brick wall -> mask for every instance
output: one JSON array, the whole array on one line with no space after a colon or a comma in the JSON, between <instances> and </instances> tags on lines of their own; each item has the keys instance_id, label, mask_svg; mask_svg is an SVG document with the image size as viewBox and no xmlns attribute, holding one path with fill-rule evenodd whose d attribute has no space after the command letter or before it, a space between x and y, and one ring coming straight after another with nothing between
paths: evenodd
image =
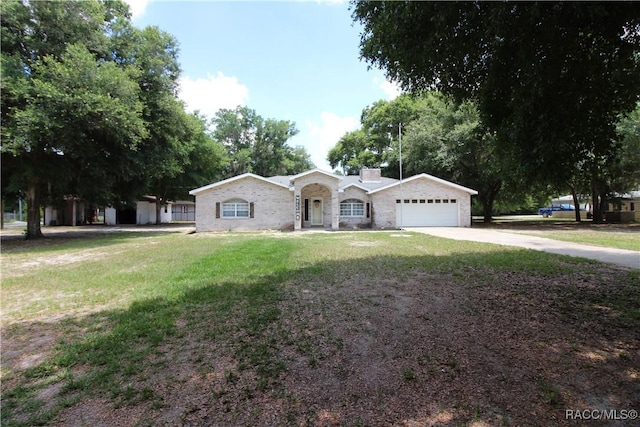
<instances>
[{"instance_id":1,"label":"brick wall","mask_svg":"<svg viewBox=\"0 0 640 427\"><path fill-rule=\"evenodd\" d=\"M436 199L440 198L457 199L459 204L459 226L468 227L471 225L471 215L470 196L467 192L444 185L426 178L419 178L408 182L404 182L402 186L402 199ZM372 226L375 228L396 228L396 199L400 199L400 186L397 185L388 189L372 194L373 222Z\"/></svg>"},{"instance_id":2,"label":"brick wall","mask_svg":"<svg viewBox=\"0 0 640 427\"><path fill-rule=\"evenodd\" d=\"M350 199L357 199L365 203L365 217L340 217L340 228L367 228L371 227L371 218L366 218L366 204L370 202L370 196L366 194L364 190L353 186L349 187L339 194L339 202Z\"/></svg>"},{"instance_id":3,"label":"brick wall","mask_svg":"<svg viewBox=\"0 0 640 427\"><path fill-rule=\"evenodd\" d=\"M304 204L304 199L321 198L323 210L323 226L327 228L337 228L339 221L339 212L338 187L340 180L320 172L315 172L303 176L296 179L294 184L301 197L301 203ZM311 222L304 222L301 218L301 223L302 227L309 226ZM303 214L303 205L301 214Z\"/></svg>"},{"instance_id":4,"label":"brick wall","mask_svg":"<svg viewBox=\"0 0 640 427\"><path fill-rule=\"evenodd\" d=\"M293 192L286 188L271 184L252 177L247 177L206 191L196 196L196 231L252 230L271 229L293 229ZM235 219L216 218L216 202L220 202L220 207L222 211L222 203L233 198L238 198L254 204L254 218L239 218Z\"/></svg>"},{"instance_id":5,"label":"brick wall","mask_svg":"<svg viewBox=\"0 0 640 427\"><path fill-rule=\"evenodd\" d=\"M361 182L380 182L381 180L381 169L376 168L370 169L366 168L362 168L360 171L360 178Z\"/></svg>"}]
</instances>

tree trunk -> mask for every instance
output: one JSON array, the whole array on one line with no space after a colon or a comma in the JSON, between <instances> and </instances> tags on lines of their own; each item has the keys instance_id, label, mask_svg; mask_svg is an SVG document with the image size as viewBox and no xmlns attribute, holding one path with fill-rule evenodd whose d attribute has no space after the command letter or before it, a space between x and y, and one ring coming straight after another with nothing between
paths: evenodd
<instances>
[{"instance_id":1,"label":"tree trunk","mask_svg":"<svg viewBox=\"0 0 640 427\"><path fill-rule=\"evenodd\" d=\"M26 192L27 210L27 224L26 239L33 239L42 238L43 236L41 229L40 204L40 190L37 184L31 184Z\"/></svg>"},{"instance_id":2,"label":"tree trunk","mask_svg":"<svg viewBox=\"0 0 640 427\"><path fill-rule=\"evenodd\" d=\"M600 223L603 223L605 220L605 214L607 210L607 204L608 206L607 199L607 194L605 193L601 193L599 198L600 204L599 215L600 213Z\"/></svg>"},{"instance_id":3,"label":"tree trunk","mask_svg":"<svg viewBox=\"0 0 640 427\"><path fill-rule=\"evenodd\" d=\"M492 221L493 203L493 199L489 200L486 200L483 204L483 222L485 223L489 223Z\"/></svg>"},{"instance_id":4,"label":"tree trunk","mask_svg":"<svg viewBox=\"0 0 640 427\"><path fill-rule=\"evenodd\" d=\"M483 205L483 223L489 223L492 221L493 205L496 197L500 190L502 185L502 181L497 181L490 184L487 193L480 200Z\"/></svg>"},{"instance_id":5,"label":"tree trunk","mask_svg":"<svg viewBox=\"0 0 640 427\"><path fill-rule=\"evenodd\" d=\"M603 223L603 219L606 206L606 195L599 193L595 186L592 186L592 205L593 217L592 222L598 224Z\"/></svg>"},{"instance_id":6,"label":"tree trunk","mask_svg":"<svg viewBox=\"0 0 640 427\"><path fill-rule=\"evenodd\" d=\"M581 222L580 208L579 201L578 197L575 190L573 188L572 190L572 194L574 205L575 218L576 222Z\"/></svg>"},{"instance_id":7,"label":"tree trunk","mask_svg":"<svg viewBox=\"0 0 640 427\"><path fill-rule=\"evenodd\" d=\"M158 196L156 196L156 202L155 206L156 214L156 219L155 223L156 225L160 225L161 223L161 215L162 203L162 199Z\"/></svg>"}]
</instances>

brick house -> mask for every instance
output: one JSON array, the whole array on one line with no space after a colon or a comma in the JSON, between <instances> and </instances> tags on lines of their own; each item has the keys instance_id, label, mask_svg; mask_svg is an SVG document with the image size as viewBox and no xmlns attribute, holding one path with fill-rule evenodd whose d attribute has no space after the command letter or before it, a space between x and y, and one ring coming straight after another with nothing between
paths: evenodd
<instances>
[{"instance_id":1,"label":"brick house","mask_svg":"<svg viewBox=\"0 0 640 427\"><path fill-rule=\"evenodd\" d=\"M380 169L365 169L356 176L340 176L317 169L307 171L297 175L266 177L247 173L189 191L196 199L196 231L283 229L297 230L313 227L332 229L349 228L368 228L383 229L413 226L446 226L469 227L471 223L471 195L477 195L476 191L427 174L420 174L401 180L381 177Z\"/></svg>"}]
</instances>

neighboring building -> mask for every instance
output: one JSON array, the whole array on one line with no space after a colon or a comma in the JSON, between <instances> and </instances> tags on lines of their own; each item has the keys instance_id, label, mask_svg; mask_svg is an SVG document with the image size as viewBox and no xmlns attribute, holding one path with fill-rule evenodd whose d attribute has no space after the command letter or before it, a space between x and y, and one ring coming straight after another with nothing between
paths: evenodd
<instances>
[{"instance_id":1,"label":"neighboring building","mask_svg":"<svg viewBox=\"0 0 640 427\"><path fill-rule=\"evenodd\" d=\"M619 212L621 217L620 218L623 222L632 221L640 221L640 190L636 191L631 191L617 197L615 202L608 203L608 212Z\"/></svg>"},{"instance_id":2,"label":"neighboring building","mask_svg":"<svg viewBox=\"0 0 640 427\"><path fill-rule=\"evenodd\" d=\"M101 213L99 209L88 206L84 201L75 197L68 196L56 206L46 206L44 209L44 225L48 226L63 225L77 225L89 223L98 222Z\"/></svg>"},{"instance_id":3,"label":"neighboring building","mask_svg":"<svg viewBox=\"0 0 640 427\"><path fill-rule=\"evenodd\" d=\"M608 217L607 221L616 222L640 221L640 190L622 194L615 194L613 199L607 203L605 217ZM585 219L590 218L592 210L591 201L591 196L580 198L581 219ZM566 195L552 199L552 205L573 204L573 199L572 195ZM553 212L553 218L567 218L571 219L575 218L575 212L571 211L563 211L559 212Z\"/></svg>"},{"instance_id":4,"label":"neighboring building","mask_svg":"<svg viewBox=\"0 0 640 427\"><path fill-rule=\"evenodd\" d=\"M177 222L195 222L195 202L189 201L180 200L173 202L172 207L172 221Z\"/></svg>"},{"instance_id":5,"label":"neighboring building","mask_svg":"<svg viewBox=\"0 0 640 427\"><path fill-rule=\"evenodd\" d=\"M250 173L244 174L192 190L190 194L196 197L196 231L248 230L265 229L292 229L297 230L313 227L333 229L346 228L393 228L413 226L446 226L467 227L471 226L471 196L478 192L424 173L402 180L381 177L380 169L365 169L357 176L341 176L316 169L292 176L264 177Z\"/></svg>"},{"instance_id":6,"label":"neighboring building","mask_svg":"<svg viewBox=\"0 0 640 427\"><path fill-rule=\"evenodd\" d=\"M566 195L552 199L552 206L570 205L572 208L572 210L568 210L553 211L552 217L556 219L564 218L569 219L575 219L575 209L573 197L572 195ZM588 219L590 215L591 206L590 202L591 198L590 197L586 199L582 196L579 196L579 200L580 202L579 206L581 219L584 220Z\"/></svg>"},{"instance_id":7,"label":"neighboring building","mask_svg":"<svg viewBox=\"0 0 640 427\"><path fill-rule=\"evenodd\" d=\"M156 224L156 196L143 196L142 199L137 202L136 207L136 217L135 224ZM162 204L160 211L160 223L172 223L172 202L169 201Z\"/></svg>"},{"instance_id":8,"label":"neighboring building","mask_svg":"<svg viewBox=\"0 0 640 427\"><path fill-rule=\"evenodd\" d=\"M66 197L63 203L59 207L47 206L44 210L44 225L48 226L63 225L102 224L107 225L130 224L155 224L156 220L155 200L155 196L145 196L133 206L126 208L117 209L113 207L100 207L90 206L80 199L72 197ZM161 212L161 223L172 223L172 201L162 205Z\"/></svg>"}]
</instances>

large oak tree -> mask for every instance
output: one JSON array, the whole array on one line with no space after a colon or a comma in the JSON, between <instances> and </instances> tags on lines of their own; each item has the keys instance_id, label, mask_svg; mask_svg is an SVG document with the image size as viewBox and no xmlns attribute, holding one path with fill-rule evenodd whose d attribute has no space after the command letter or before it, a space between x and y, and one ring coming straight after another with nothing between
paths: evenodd
<instances>
[{"instance_id":1,"label":"large oak tree","mask_svg":"<svg viewBox=\"0 0 640 427\"><path fill-rule=\"evenodd\" d=\"M221 147L207 135L203 119L185 112L183 104L177 97L180 68L178 61L178 43L171 35L155 27L137 29L131 25L128 8L122 1L93 0L89 1L43 2L6 1L2 3L2 133L3 193L18 192L26 196L28 208L27 238L40 237L40 207L42 203L54 203L69 196L80 198L91 204L112 205L135 200L145 193L156 195L156 221L160 220L160 205L171 197L186 193L185 189L216 178L225 164ZM203 156L211 162L205 166L196 155Z\"/></svg>"},{"instance_id":2,"label":"large oak tree","mask_svg":"<svg viewBox=\"0 0 640 427\"><path fill-rule=\"evenodd\" d=\"M601 196L600 177L615 154L615 128L619 115L632 110L640 95L640 2L607 3L587 2L380 2L354 1L353 18L362 24L361 55L371 64L385 70L389 78L398 82L408 91L436 88L461 100L477 99L482 120L518 162L520 172L531 179L558 184L565 183L574 176L577 163L590 178L594 200Z\"/></svg>"},{"instance_id":3,"label":"large oak tree","mask_svg":"<svg viewBox=\"0 0 640 427\"><path fill-rule=\"evenodd\" d=\"M128 155L147 134L142 117L142 104L136 78L139 71L133 64L113 62L114 52L108 35L128 19L128 9L123 3L115 1L51 2L6 1L1 3L2 43L1 61L2 69L2 164L13 173L3 176L3 188L21 188L28 205L27 238L41 237L40 208L43 194L91 188L91 197L108 199L116 180L128 178L132 171L125 167Z\"/></svg>"}]
</instances>

